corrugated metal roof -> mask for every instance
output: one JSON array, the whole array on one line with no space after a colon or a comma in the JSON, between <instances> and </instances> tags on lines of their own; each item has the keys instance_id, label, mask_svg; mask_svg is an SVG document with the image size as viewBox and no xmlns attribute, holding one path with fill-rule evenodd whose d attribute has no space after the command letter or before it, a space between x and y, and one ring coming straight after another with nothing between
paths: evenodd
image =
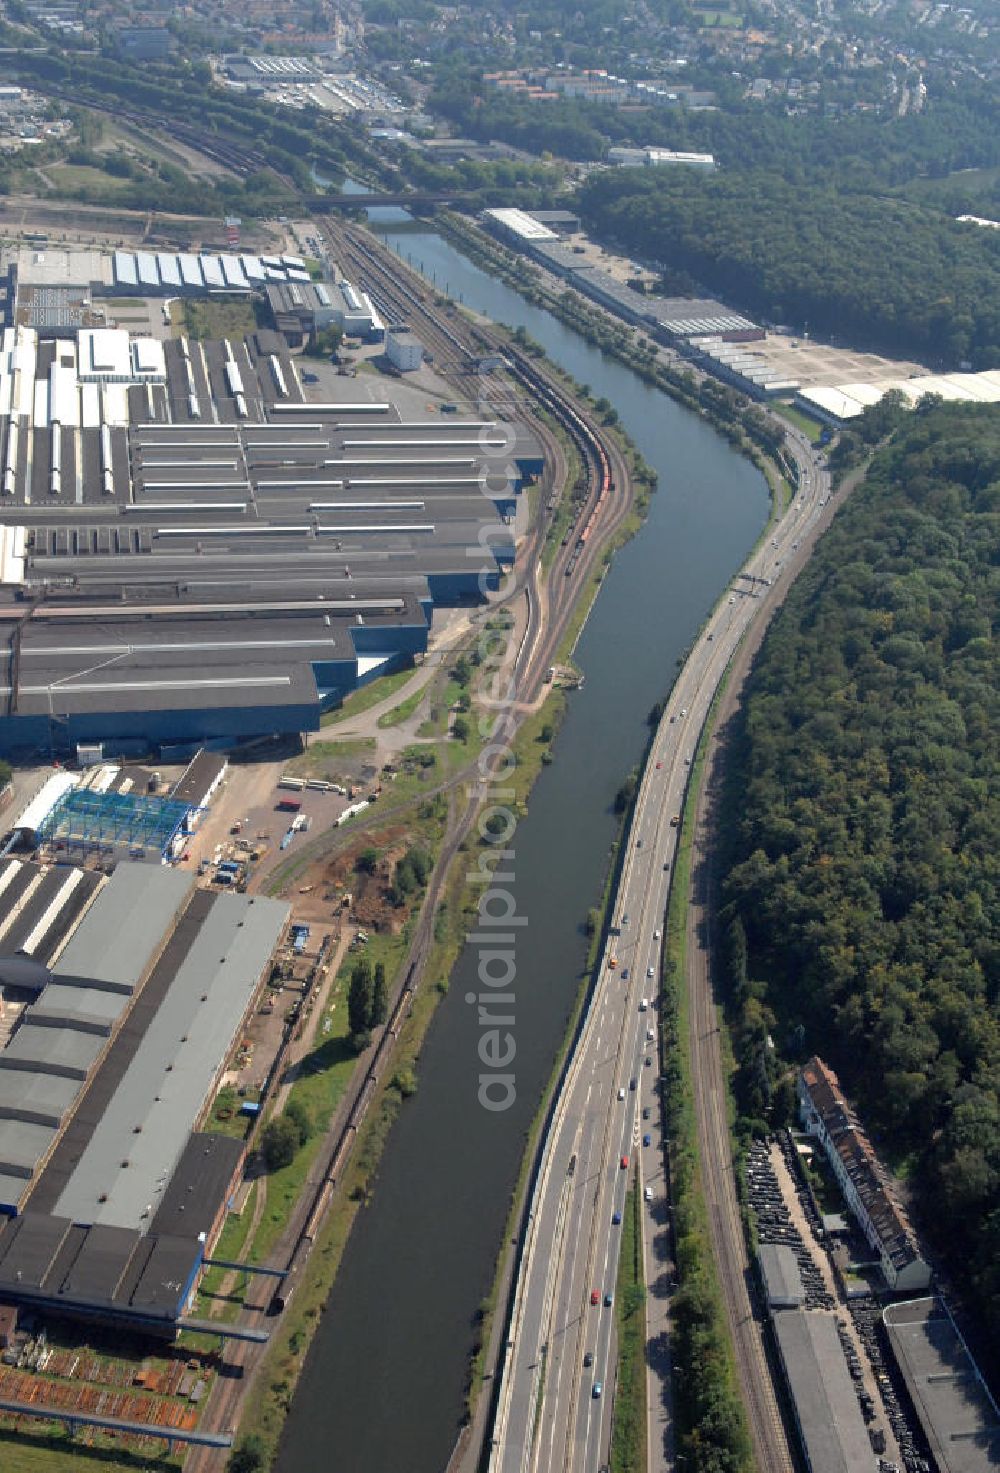
<instances>
[{"instance_id":1,"label":"corrugated metal roof","mask_svg":"<svg viewBox=\"0 0 1000 1473\"><path fill-rule=\"evenodd\" d=\"M136 1227L148 1220L181 1154L191 1128L243 1016L287 918L289 909L283 902L219 894L181 963L161 1004L143 1036L104 1115L87 1144L56 1205L56 1210L82 1220Z\"/></svg>"},{"instance_id":2,"label":"corrugated metal roof","mask_svg":"<svg viewBox=\"0 0 1000 1473\"><path fill-rule=\"evenodd\" d=\"M162 865L119 864L62 953L55 970L61 976L91 977L135 987L150 965L192 887L191 877Z\"/></svg>"}]
</instances>

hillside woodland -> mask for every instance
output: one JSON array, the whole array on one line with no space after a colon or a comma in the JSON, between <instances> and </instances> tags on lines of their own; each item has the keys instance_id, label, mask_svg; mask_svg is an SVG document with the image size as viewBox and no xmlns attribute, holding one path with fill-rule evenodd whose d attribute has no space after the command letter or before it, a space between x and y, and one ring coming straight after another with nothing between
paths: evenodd
<instances>
[{"instance_id":1,"label":"hillside woodland","mask_svg":"<svg viewBox=\"0 0 1000 1473\"><path fill-rule=\"evenodd\" d=\"M1000 366L1000 232L957 222L930 208L876 194L850 194L827 182L792 182L765 170L697 177L684 170L610 170L592 176L580 192L580 210L587 227L601 238L615 240L640 257L664 264L668 285L683 291L700 284L768 320L956 369L966 362L979 369Z\"/></svg>"},{"instance_id":2,"label":"hillside woodland","mask_svg":"<svg viewBox=\"0 0 1000 1473\"><path fill-rule=\"evenodd\" d=\"M764 1118L789 1105L782 1063L820 1052L836 1068L877 1143L908 1180L918 1220L979 1318L997 1365L1000 1361L1000 824L1000 683L996 645L1000 540L1000 410L987 406L927 405L909 416L837 519L773 624L753 673L730 768L723 921L745 1117Z\"/></svg>"}]
</instances>

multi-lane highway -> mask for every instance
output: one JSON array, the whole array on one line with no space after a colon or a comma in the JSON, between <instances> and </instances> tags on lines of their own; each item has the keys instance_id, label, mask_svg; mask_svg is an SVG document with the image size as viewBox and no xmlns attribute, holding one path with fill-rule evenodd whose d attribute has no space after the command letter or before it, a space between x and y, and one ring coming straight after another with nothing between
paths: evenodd
<instances>
[{"instance_id":1,"label":"multi-lane highway","mask_svg":"<svg viewBox=\"0 0 1000 1473\"><path fill-rule=\"evenodd\" d=\"M648 1312L650 1339L658 1341L664 1326L663 1290L670 1268L662 1260L667 1212L660 1140L655 997L659 988L662 928L691 763L714 696L744 632L780 595L784 582L809 553L807 545L830 496L827 474L803 436L791 429L787 435L801 473L798 493L720 600L688 656L668 701L639 789L612 914L612 924L582 1030L543 1148L516 1286L492 1440L491 1473L598 1469L607 1461L616 1363L614 1296L625 1191L636 1162L644 1198L647 1273L660 1266ZM764 1360L740 1368L744 1386L761 1383L748 1405L759 1467L780 1473L791 1461ZM649 1346L649 1468L670 1467L673 1446L661 1377L664 1360L656 1343ZM714 1156L702 1168L733 1182L722 1097L713 1102L724 1127L713 1132ZM723 1215L718 1231L733 1231Z\"/></svg>"}]
</instances>

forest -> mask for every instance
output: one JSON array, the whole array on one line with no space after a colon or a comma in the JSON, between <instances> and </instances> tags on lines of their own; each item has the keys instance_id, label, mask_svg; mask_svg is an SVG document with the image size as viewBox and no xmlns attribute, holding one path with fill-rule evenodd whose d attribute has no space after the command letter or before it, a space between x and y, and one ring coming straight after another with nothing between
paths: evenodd
<instances>
[{"instance_id":1,"label":"forest","mask_svg":"<svg viewBox=\"0 0 1000 1473\"><path fill-rule=\"evenodd\" d=\"M911 1190L917 1223L976 1315L995 1370L1000 1364L1000 766L1000 676L996 645L1000 540L1000 412L992 407L923 405L907 417L825 537L765 637L733 735L726 791L721 898L729 1009L734 1022L744 1121L774 1119L789 1108L786 1066L818 1052L836 1069L876 1142Z\"/></svg>"},{"instance_id":2,"label":"forest","mask_svg":"<svg viewBox=\"0 0 1000 1473\"><path fill-rule=\"evenodd\" d=\"M1000 232L958 223L929 208L883 195L850 193L821 182L791 184L777 174L757 171L692 176L687 170L611 170L592 175L580 192L579 205L586 226L601 238L615 240L631 252L686 274L729 301L772 322L792 324L796 329L952 369L968 361L975 368L1000 367Z\"/></svg>"},{"instance_id":3,"label":"forest","mask_svg":"<svg viewBox=\"0 0 1000 1473\"><path fill-rule=\"evenodd\" d=\"M890 120L864 113L838 118L790 116L746 102L720 81L712 86L725 92L720 109L690 110L682 105L620 109L562 97L541 107L494 91L484 84L481 70L461 62L439 68L428 106L451 120L464 135L484 139L500 139L535 153L550 152L559 157L582 161L603 160L610 144L650 145L712 152L725 170L768 170L793 183L819 178L856 190L901 188L918 179L941 180L962 170L993 168L1000 163L1000 101L990 88L970 83L961 96L936 95L928 111Z\"/></svg>"}]
</instances>

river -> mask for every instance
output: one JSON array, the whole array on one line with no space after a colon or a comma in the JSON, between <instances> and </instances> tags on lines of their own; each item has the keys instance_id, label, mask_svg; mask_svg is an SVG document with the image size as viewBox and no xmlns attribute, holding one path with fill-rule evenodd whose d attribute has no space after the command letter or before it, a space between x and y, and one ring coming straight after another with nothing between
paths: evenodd
<instances>
[{"instance_id":1,"label":"river","mask_svg":"<svg viewBox=\"0 0 1000 1473\"><path fill-rule=\"evenodd\" d=\"M359 1214L295 1396L277 1462L278 1473L335 1467L342 1473L444 1473L464 1412L464 1387L477 1310L489 1289L528 1128L567 1024L586 955L585 917L599 897L616 828L613 795L644 749L647 711L669 688L678 659L761 530L769 507L763 477L702 422L476 267L432 230L399 225L400 212L372 212L388 244L463 303L511 326L522 325L562 367L615 405L625 426L660 480L640 534L616 555L574 655L586 678L554 743L554 763L543 769L513 842L518 913L526 917L516 956L516 1103L507 1113L490 1113L477 1104L480 1026L465 996L477 987L477 956L467 947L433 1021L419 1062L419 1090L404 1106L388 1140L371 1201Z\"/></svg>"}]
</instances>

